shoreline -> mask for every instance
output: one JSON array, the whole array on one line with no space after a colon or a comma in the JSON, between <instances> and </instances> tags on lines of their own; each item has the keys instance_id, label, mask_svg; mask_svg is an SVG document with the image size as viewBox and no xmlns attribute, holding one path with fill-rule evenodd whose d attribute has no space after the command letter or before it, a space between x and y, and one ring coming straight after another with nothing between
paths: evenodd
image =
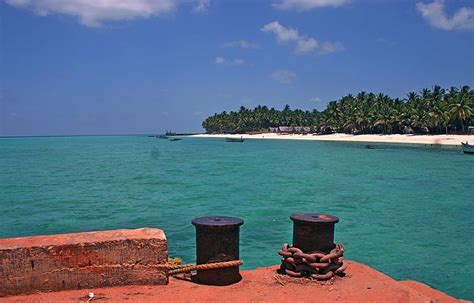
<instances>
[{"instance_id":1,"label":"shoreline","mask_svg":"<svg viewBox=\"0 0 474 303\"><path fill-rule=\"evenodd\" d=\"M372 143L383 143L406 144L438 145L453 146L461 146L461 142L471 141L474 142L474 135L404 135L400 134L384 135L372 135L368 134L360 135L353 135L341 133L338 133L326 135L319 135L315 136L311 134L304 135L300 134L287 134L263 133L261 134L203 134L193 135L189 137L202 138L239 138L241 137L245 139L265 139L276 140L280 139L289 140L325 141Z\"/></svg>"}]
</instances>

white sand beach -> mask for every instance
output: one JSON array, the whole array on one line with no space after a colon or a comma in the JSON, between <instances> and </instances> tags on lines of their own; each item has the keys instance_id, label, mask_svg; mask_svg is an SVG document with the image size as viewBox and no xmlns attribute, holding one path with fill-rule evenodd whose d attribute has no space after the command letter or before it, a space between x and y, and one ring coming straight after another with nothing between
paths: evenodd
<instances>
[{"instance_id":1,"label":"white sand beach","mask_svg":"<svg viewBox=\"0 0 474 303\"><path fill-rule=\"evenodd\" d=\"M316 135L286 134L264 133L262 134L238 134L234 135L224 134L203 134L193 135L193 137L210 138L224 138L229 137L249 139L275 139L298 140L331 141L362 142L385 143L408 144L439 145L461 146L461 142L471 141L470 142L474 143L474 135L403 135L399 134L387 135L354 135L339 133L327 135Z\"/></svg>"}]
</instances>

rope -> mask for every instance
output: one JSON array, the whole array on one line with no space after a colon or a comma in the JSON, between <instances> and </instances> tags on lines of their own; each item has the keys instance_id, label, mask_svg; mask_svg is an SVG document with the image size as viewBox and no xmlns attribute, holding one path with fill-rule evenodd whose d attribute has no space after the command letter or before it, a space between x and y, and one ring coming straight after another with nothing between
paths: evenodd
<instances>
[{"instance_id":1,"label":"rope","mask_svg":"<svg viewBox=\"0 0 474 303\"><path fill-rule=\"evenodd\" d=\"M278 252L281 257L282 255L280 271L292 277L309 277L318 280L329 280L335 275L344 275L344 272L347 266L343 262L344 244L336 244L336 247L327 254L320 252L314 252L304 253L301 249L294 247L290 247L286 242Z\"/></svg>"},{"instance_id":2,"label":"rope","mask_svg":"<svg viewBox=\"0 0 474 303\"><path fill-rule=\"evenodd\" d=\"M243 264L243 260L237 260L233 261L221 262L202 264L196 265L197 264L177 265L172 265L168 266L168 275L172 276L177 274L182 273L190 272L196 270L205 270L225 268L234 267L239 266Z\"/></svg>"}]
</instances>

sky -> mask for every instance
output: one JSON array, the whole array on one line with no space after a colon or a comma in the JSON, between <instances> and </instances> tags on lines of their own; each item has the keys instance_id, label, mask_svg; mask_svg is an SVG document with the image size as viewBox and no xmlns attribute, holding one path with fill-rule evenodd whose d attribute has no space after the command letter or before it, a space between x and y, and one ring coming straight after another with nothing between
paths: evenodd
<instances>
[{"instance_id":1,"label":"sky","mask_svg":"<svg viewBox=\"0 0 474 303\"><path fill-rule=\"evenodd\" d=\"M166 130L181 132L200 132L202 120L217 112L236 110L241 106L252 108L260 104L281 109L287 103L293 108L323 110L328 102L348 94L363 91L386 94L403 98L408 93L438 84L444 87L467 85L474 87L474 0L260 0L0 0L0 136L128 134L161 133Z\"/></svg>"}]
</instances>

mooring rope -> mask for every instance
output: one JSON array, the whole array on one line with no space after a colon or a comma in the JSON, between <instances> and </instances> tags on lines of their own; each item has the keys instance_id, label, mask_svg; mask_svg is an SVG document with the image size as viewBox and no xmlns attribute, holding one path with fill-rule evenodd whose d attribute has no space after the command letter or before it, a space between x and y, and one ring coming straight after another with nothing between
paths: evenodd
<instances>
[{"instance_id":1,"label":"mooring rope","mask_svg":"<svg viewBox=\"0 0 474 303\"><path fill-rule=\"evenodd\" d=\"M174 265L168 265L168 274L169 276L176 275L176 274L189 272L196 270L204 270L217 269L234 267L239 266L243 264L243 260L237 260L233 261L220 262L203 264L196 265L196 264Z\"/></svg>"},{"instance_id":2,"label":"mooring rope","mask_svg":"<svg viewBox=\"0 0 474 303\"><path fill-rule=\"evenodd\" d=\"M319 280L327 280L331 278L335 275L343 275L347 266L343 262L344 244L336 244L336 247L327 254L320 252L316 252L304 253L301 249L294 247L290 247L286 242L278 252L279 255L282 256L282 263L280 268L282 272L292 277L310 277Z\"/></svg>"}]
</instances>

